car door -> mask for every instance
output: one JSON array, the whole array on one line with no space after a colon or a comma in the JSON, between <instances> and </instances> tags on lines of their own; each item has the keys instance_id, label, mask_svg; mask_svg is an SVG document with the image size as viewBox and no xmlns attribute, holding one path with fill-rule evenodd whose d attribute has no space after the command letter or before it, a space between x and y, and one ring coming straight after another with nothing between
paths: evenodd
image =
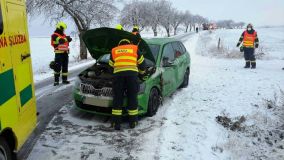
<instances>
[{"instance_id":1,"label":"car door","mask_svg":"<svg viewBox=\"0 0 284 160\"><path fill-rule=\"evenodd\" d=\"M175 55L175 60L177 64L178 68L177 66L176 74L177 73L176 75L177 83L180 84L183 82L184 76L186 69L187 65L186 67L186 58L184 52L185 54L185 52L181 45L182 45L181 42L176 41L178 42L173 42L172 44L174 49Z\"/></svg>"},{"instance_id":2,"label":"car door","mask_svg":"<svg viewBox=\"0 0 284 160\"><path fill-rule=\"evenodd\" d=\"M163 68L162 77L162 91L163 96L167 96L171 94L176 88L176 84L177 85L175 77L177 65L176 66L175 59L174 50L171 43L169 43L165 45L163 49L161 63L161 67Z\"/></svg>"}]
</instances>

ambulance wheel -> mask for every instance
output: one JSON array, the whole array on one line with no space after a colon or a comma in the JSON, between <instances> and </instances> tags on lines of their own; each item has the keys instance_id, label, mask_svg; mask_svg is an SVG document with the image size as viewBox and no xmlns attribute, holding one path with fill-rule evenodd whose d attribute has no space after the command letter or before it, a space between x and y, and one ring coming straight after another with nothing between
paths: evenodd
<instances>
[{"instance_id":1,"label":"ambulance wheel","mask_svg":"<svg viewBox=\"0 0 284 160\"><path fill-rule=\"evenodd\" d=\"M12 153L10 148L9 147L8 143L6 141L3 137L0 137L0 160L12 160L12 156L11 152Z\"/></svg>"},{"instance_id":2,"label":"ambulance wheel","mask_svg":"<svg viewBox=\"0 0 284 160\"><path fill-rule=\"evenodd\" d=\"M160 96L159 92L157 88L152 88L152 89L149 96L148 107L147 112L147 116L150 116L151 117L155 115L157 111L160 104Z\"/></svg>"}]
</instances>

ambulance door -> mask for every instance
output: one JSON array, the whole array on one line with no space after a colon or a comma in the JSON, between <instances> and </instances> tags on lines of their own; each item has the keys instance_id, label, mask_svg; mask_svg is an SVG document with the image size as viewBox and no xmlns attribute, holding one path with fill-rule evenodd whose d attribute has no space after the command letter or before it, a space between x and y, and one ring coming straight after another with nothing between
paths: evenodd
<instances>
[{"instance_id":1,"label":"ambulance door","mask_svg":"<svg viewBox=\"0 0 284 160\"><path fill-rule=\"evenodd\" d=\"M34 105L32 101L34 98L33 87L32 70L30 52L29 44L29 40L27 28L27 24L26 11L24 5L12 3L7 2L7 16L8 14L7 23L9 35L9 43L11 50L10 49L14 71L14 77L16 84L16 90L18 98L18 102L19 110L22 114L27 110L31 109Z\"/></svg>"}]
</instances>

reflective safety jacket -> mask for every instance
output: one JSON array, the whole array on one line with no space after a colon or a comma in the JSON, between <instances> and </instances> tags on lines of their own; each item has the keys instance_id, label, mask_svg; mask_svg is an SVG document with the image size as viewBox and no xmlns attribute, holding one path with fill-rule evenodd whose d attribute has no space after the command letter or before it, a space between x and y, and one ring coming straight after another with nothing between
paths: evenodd
<instances>
[{"instance_id":1,"label":"reflective safety jacket","mask_svg":"<svg viewBox=\"0 0 284 160\"><path fill-rule=\"evenodd\" d=\"M61 34L55 32L52 36L52 37L56 37L55 39L51 38L51 44L54 48L54 52L57 53L69 53L69 42L65 34L61 35ZM64 43L60 43L60 41L64 41Z\"/></svg>"},{"instance_id":2,"label":"reflective safety jacket","mask_svg":"<svg viewBox=\"0 0 284 160\"><path fill-rule=\"evenodd\" d=\"M112 49L111 57L109 63L109 65L113 67L114 69L113 73L125 72L127 71L138 72L138 66L143 64L142 63L144 62L144 58L143 55L138 54L138 47L139 46L130 44L128 45L123 45L116 47Z\"/></svg>"},{"instance_id":3,"label":"reflective safety jacket","mask_svg":"<svg viewBox=\"0 0 284 160\"><path fill-rule=\"evenodd\" d=\"M241 36L237 45L238 47L243 41L243 46L246 48L255 48L255 47L257 48L259 44L259 40L257 34L257 32L253 30L251 31L244 31Z\"/></svg>"},{"instance_id":4,"label":"reflective safety jacket","mask_svg":"<svg viewBox=\"0 0 284 160\"><path fill-rule=\"evenodd\" d=\"M254 48L255 39L257 38L257 34L254 30L253 34L249 34L246 30L244 33L243 46L249 48Z\"/></svg>"}]
</instances>

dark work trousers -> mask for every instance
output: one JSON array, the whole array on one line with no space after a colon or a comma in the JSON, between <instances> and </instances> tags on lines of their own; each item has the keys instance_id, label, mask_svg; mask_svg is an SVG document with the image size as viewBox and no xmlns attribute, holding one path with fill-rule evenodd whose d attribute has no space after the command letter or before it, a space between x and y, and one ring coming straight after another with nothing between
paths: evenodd
<instances>
[{"instance_id":1,"label":"dark work trousers","mask_svg":"<svg viewBox=\"0 0 284 160\"><path fill-rule=\"evenodd\" d=\"M59 82L60 72L62 72L62 79L63 81L67 81L68 71L68 65L69 57L67 53L58 53L56 54L55 55L55 60L56 66L54 70L55 71L54 75L55 79L55 82Z\"/></svg>"},{"instance_id":2,"label":"dark work trousers","mask_svg":"<svg viewBox=\"0 0 284 160\"><path fill-rule=\"evenodd\" d=\"M255 68L256 64L256 60L254 52L255 52L255 49L253 48L248 48L244 47L244 56L246 63L246 67L250 67L250 65Z\"/></svg>"},{"instance_id":3,"label":"dark work trousers","mask_svg":"<svg viewBox=\"0 0 284 160\"><path fill-rule=\"evenodd\" d=\"M129 122L132 123L132 122L136 123L138 120L138 101L137 97L139 89L138 77L134 75L128 76L130 75L115 75L113 81L113 108L112 112L113 118L113 123L116 125L120 125L121 121L122 110L123 104L124 96L126 93L127 99L127 108L129 115ZM135 110L137 114L130 114L134 112L135 112Z\"/></svg>"}]
</instances>

